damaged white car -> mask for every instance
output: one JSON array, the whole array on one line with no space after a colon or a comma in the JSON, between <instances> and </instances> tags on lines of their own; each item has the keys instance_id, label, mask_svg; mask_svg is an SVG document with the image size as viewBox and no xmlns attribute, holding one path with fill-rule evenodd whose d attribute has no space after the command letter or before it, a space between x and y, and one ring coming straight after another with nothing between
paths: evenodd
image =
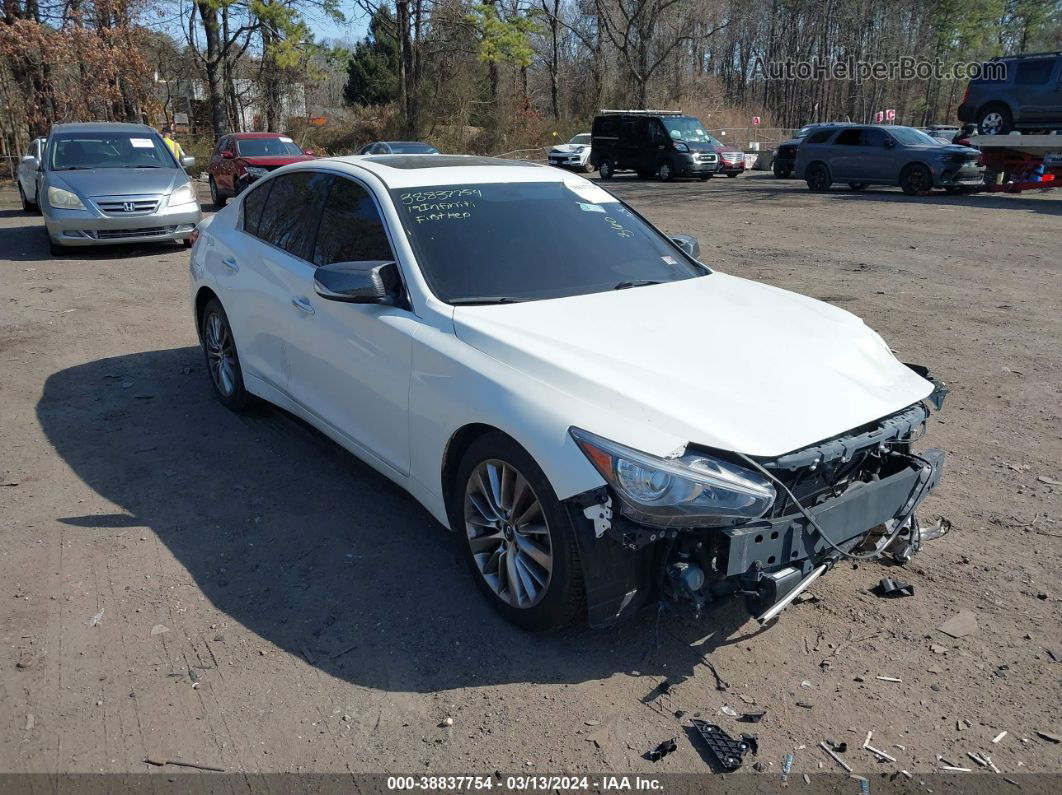
<instances>
[{"instance_id":1,"label":"damaged white car","mask_svg":"<svg viewBox=\"0 0 1062 795\"><path fill-rule=\"evenodd\" d=\"M741 596L760 619L769 620L811 581L844 557L909 557L933 531L920 527L914 512L941 476L942 452L911 449L946 390L922 368L898 362L882 338L847 311L784 290L717 272L702 264L693 238L666 236L609 193L581 177L526 163L469 157L392 155L317 160L277 169L199 227L191 261L194 315L215 391L225 406L239 411L256 395L298 415L410 492L454 534L484 595L510 620L528 629L556 628L584 614L593 626L626 618L647 601L672 599L700 612L709 602Z\"/></svg>"},{"instance_id":2,"label":"damaged white car","mask_svg":"<svg viewBox=\"0 0 1062 795\"><path fill-rule=\"evenodd\" d=\"M595 169L590 160L592 137L590 133L582 133L572 137L568 143L555 146L551 148L548 154L548 161L551 166L568 168L587 173L592 173Z\"/></svg>"}]
</instances>

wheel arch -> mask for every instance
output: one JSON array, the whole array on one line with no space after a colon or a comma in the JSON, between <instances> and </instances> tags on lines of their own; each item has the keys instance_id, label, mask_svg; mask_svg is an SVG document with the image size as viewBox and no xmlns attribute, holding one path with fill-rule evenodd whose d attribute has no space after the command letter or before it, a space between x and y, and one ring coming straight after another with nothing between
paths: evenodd
<instances>
[{"instance_id":1,"label":"wheel arch","mask_svg":"<svg viewBox=\"0 0 1062 795\"><path fill-rule=\"evenodd\" d=\"M221 298L208 286L201 286L198 290L195 296L194 307L194 314L197 336L201 342L202 336L202 323L203 313L208 302L212 299L216 299L221 304Z\"/></svg>"},{"instance_id":2,"label":"wheel arch","mask_svg":"<svg viewBox=\"0 0 1062 795\"><path fill-rule=\"evenodd\" d=\"M500 433L517 445L534 460L533 454L517 439L510 434L491 424L479 422L473 422L464 425L456 430L450 437L445 446L440 469L442 494L449 521L449 531L455 532L452 512L455 507L454 498L456 494L454 480L460 463L466 452L477 439L492 433Z\"/></svg>"},{"instance_id":3,"label":"wheel arch","mask_svg":"<svg viewBox=\"0 0 1062 795\"><path fill-rule=\"evenodd\" d=\"M832 170L827 162L821 159L814 159L806 164L801 175L801 178L806 180L808 172L814 165L821 165L827 169L827 171L832 179Z\"/></svg>"}]
</instances>

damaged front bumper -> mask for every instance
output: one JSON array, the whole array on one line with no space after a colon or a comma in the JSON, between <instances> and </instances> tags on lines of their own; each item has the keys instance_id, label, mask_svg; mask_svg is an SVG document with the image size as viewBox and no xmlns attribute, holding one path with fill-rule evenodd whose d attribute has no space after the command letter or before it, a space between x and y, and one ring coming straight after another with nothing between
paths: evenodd
<instances>
[{"instance_id":1,"label":"damaged front bumper","mask_svg":"<svg viewBox=\"0 0 1062 795\"><path fill-rule=\"evenodd\" d=\"M870 426L760 464L792 489L804 511L791 499L780 499L770 516L729 527L654 528L631 520L607 487L574 498L567 503L575 527L586 589L589 624L607 626L633 614L638 607L655 597L689 603L697 614L710 602L742 595L751 613L767 622L795 595L847 554L907 562L931 533L921 528L914 512L940 481L945 454L933 448L914 454L909 445L923 431L930 409L921 402ZM939 409L948 389L918 366L914 368L936 386L925 402Z\"/></svg>"}]
</instances>

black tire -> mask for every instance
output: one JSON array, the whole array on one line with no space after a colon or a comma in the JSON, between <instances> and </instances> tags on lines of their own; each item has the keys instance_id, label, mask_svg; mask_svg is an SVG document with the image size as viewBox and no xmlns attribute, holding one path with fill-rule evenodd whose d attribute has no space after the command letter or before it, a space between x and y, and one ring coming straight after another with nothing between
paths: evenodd
<instances>
[{"instance_id":1,"label":"black tire","mask_svg":"<svg viewBox=\"0 0 1062 795\"><path fill-rule=\"evenodd\" d=\"M825 192L829 190L832 183L832 178L828 168L824 163L813 163L807 169L805 175L806 182L810 190L816 192Z\"/></svg>"},{"instance_id":2,"label":"black tire","mask_svg":"<svg viewBox=\"0 0 1062 795\"><path fill-rule=\"evenodd\" d=\"M977 123L979 135L1007 135L1014 129L1012 115L1006 106L997 104L985 107L978 114Z\"/></svg>"},{"instance_id":3,"label":"black tire","mask_svg":"<svg viewBox=\"0 0 1062 795\"><path fill-rule=\"evenodd\" d=\"M854 183L848 183L849 188L854 191L861 191L865 189L869 184L867 183L852 182Z\"/></svg>"},{"instance_id":4,"label":"black tire","mask_svg":"<svg viewBox=\"0 0 1062 795\"><path fill-rule=\"evenodd\" d=\"M219 210L225 206L227 202L227 198L221 193L212 175L209 179L209 186L211 201L215 208Z\"/></svg>"},{"instance_id":5,"label":"black tire","mask_svg":"<svg viewBox=\"0 0 1062 795\"><path fill-rule=\"evenodd\" d=\"M599 175L601 179L608 180L612 179L614 176L614 165L611 159L606 158L600 161L598 169Z\"/></svg>"},{"instance_id":6,"label":"black tire","mask_svg":"<svg viewBox=\"0 0 1062 795\"><path fill-rule=\"evenodd\" d=\"M583 169L583 173L592 173L596 170L592 163L588 160L586 164L584 164Z\"/></svg>"},{"instance_id":7,"label":"black tire","mask_svg":"<svg viewBox=\"0 0 1062 795\"><path fill-rule=\"evenodd\" d=\"M21 183L16 177L16 183L18 187L18 192L23 212L28 213L34 213L36 206L28 200L22 187Z\"/></svg>"},{"instance_id":8,"label":"black tire","mask_svg":"<svg viewBox=\"0 0 1062 795\"><path fill-rule=\"evenodd\" d=\"M57 243L49 237L49 251L52 257L58 257L65 256L67 252L67 247Z\"/></svg>"},{"instance_id":9,"label":"black tire","mask_svg":"<svg viewBox=\"0 0 1062 795\"><path fill-rule=\"evenodd\" d=\"M479 588L496 610L510 622L528 631L542 631L567 626L583 612L585 605L585 593L574 528L568 513L558 500L552 487L535 461L521 446L505 434L495 431L480 436L469 447L458 466L453 486L451 503L448 507L451 525L457 542ZM466 519L465 496L469 480L480 465L491 460L500 461L514 468L527 482L541 506L550 542L552 565L548 583L540 599L529 607L515 607L497 594L481 572L472 549Z\"/></svg>"},{"instance_id":10,"label":"black tire","mask_svg":"<svg viewBox=\"0 0 1062 795\"><path fill-rule=\"evenodd\" d=\"M221 304L215 297L206 303L199 321L200 338L208 374L215 393L222 404L227 408L235 412L240 412L246 409L252 401L251 395L245 389L238 353L227 316ZM231 387L222 376L218 366L217 350L231 352ZM225 334L224 338L219 339L217 348L213 343L212 331L209 326L215 318L219 321Z\"/></svg>"},{"instance_id":11,"label":"black tire","mask_svg":"<svg viewBox=\"0 0 1062 795\"><path fill-rule=\"evenodd\" d=\"M777 162L773 166L773 173L776 178L785 179L790 177L792 173L792 169L780 166Z\"/></svg>"},{"instance_id":12,"label":"black tire","mask_svg":"<svg viewBox=\"0 0 1062 795\"><path fill-rule=\"evenodd\" d=\"M932 188L932 178L930 172L923 164L913 163L904 167L900 175L900 186L904 193L909 196L924 194Z\"/></svg>"},{"instance_id":13,"label":"black tire","mask_svg":"<svg viewBox=\"0 0 1062 795\"><path fill-rule=\"evenodd\" d=\"M658 180L665 182L671 182L674 178L674 170L669 160L665 159L659 163L655 175Z\"/></svg>"}]
</instances>

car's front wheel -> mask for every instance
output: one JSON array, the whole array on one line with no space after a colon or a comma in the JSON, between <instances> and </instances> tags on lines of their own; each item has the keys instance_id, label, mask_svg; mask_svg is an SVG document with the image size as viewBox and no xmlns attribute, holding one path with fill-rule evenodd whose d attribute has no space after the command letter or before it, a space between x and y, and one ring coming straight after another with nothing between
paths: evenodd
<instances>
[{"instance_id":1,"label":"car's front wheel","mask_svg":"<svg viewBox=\"0 0 1062 795\"><path fill-rule=\"evenodd\" d=\"M246 408L251 400L251 395L245 389L240 362L231 328L226 313L218 300L214 297L204 306L200 326L200 335L206 363L213 387L221 403L231 410L240 411Z\"/></svg>"},{"instance_id":2,"label":"car's front wheel","mask_svg":"<svg viewBox=\"0 0 1062 795\"><path fill-rule=\"evenodd\" d=\"M214 177L209 177L209 186L211 201L213 205L216 209L220 209L224 207L227 201L226 197L220 193Z\"/></svg>"},{"instance_id":3,"label":"car's front wheel","mask_svg":"<svg viewBox=\"0 0 1062 795\"><path fill-rule=\"evenodd\" d=\"M29 213L33 213L37 212L38 208L37 204L29 200L26 196L20 181L16 180L19 195L23 212Z\"/></svg>"},{"instance_id":4,"label":"car's front wheel","mask_svg":"<svg viewBox=\"0 0 1062 795\"><path fill-rule=\"evenodd\" d=\"M901 173L900 178L900 186L904 193L910 196L922 194L931 190L932 186L932 178L927 168L923 165L917 163L906 166Z\"/></svg>"},{"instance_id":5,"label":"car's front wheel","mask_svg":"<svg viewBox=\"0 0 1062 795\"><path fill-rule=\"evenodd\" d=\"M598 168L599 176L604 180L612 179L614 175L614 165L610 159L606 158L601 161Z\"/></svg>"},{"instance_id":6,"label":"car's front wheel","mask_svg":"<svg viewBox=\"0 0 1062 795\"><path fill-rule=\"evenodd\" d=\"M656 175L659 180L667 182L672 180L674 175L671 163L667 160L663 160L658 166Z\"/></svg>"},{"instance_id":7,"label":"car's front wheel","mask_svg":"<svg viewBox=\"0 0 1062 795\"><path fill-rule=\"evenodd\" d=\"M777 163L773 164L773 173L776 178L782 179L789 178L793 169L782 166Z\"/></svg>"},{"instance_id":8,"label":"car's front wheel","mask_svg":"<svg viewBox=\"0 0 1062 795\"><path fill-rule=\"evenodd\" d=\"M540 468L528 453L511 438L497 431L477 438L463 456L457 472L450 513L452 526L480 589L505 618L526 630L539 631L565 626L581 612L585 601L583 583L572 522Z\"/></svg>"}]
</instances>

